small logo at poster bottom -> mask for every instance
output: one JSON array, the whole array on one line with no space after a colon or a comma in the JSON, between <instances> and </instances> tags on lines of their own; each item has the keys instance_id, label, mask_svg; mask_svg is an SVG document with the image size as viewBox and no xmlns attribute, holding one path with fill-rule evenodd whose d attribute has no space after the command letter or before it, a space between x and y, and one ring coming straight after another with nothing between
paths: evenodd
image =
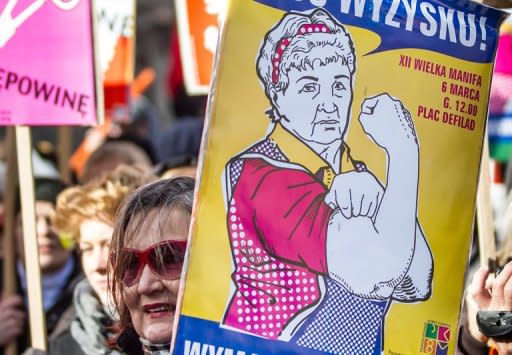
<instances>
[{"instance_id":1,"label":"small logo at poster bottom","mask_svg":"<svg viewBox=\"0 0 512 355\"><path fill-rule=\"evenodd\" d=\"M448 345L450 340L451 332L450 326L445 324L440 323L433 321L426 321L424 329L420 352L435 355L443 355L448 354Z\"/></svg>"}]
</instances>

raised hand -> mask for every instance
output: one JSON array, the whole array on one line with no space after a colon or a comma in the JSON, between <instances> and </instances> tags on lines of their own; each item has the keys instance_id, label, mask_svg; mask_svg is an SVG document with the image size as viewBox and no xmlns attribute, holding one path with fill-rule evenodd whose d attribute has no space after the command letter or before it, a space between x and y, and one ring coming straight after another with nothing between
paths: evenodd
<instances>
[{"instance_id":1,"label":"raised hand","mask_svg":"<svg viewBox=\"0 0 512 355\"><path fill-rule=\"evenodd\" d=\"M380 146L386 150L395 148L400 149L411 143L417 145L417 140L413 122L410 113L399 100L393 98L387 94L380 94L380 95L365 99L363 102L359 119L365 133L369 136Z\"/></svg>"},{"instance_id":2,"label":"raised hand","mask_svg":"<svg viewBox=\"0 0 512 355\"><path fill-rule=\"evenodd\" d=\"M491 311L512 311L512 263L508 263L497 277L493 277L487 268L482 268L477 271L469 287L466 299L468 306L468 326L470 334L476 339L485 343L485 337L480 333L476 324L476 313L478 310ZM512 339L508 338L504 339L489 339L489 343L495 347L500 355L508 354L512 354Z\"/></svg>"},{"instance_id":3,"label":"raised hand","mask_svg":"<svg viewBox=\"0 0 512 355\"><path fill-rule=\"evenodd\" d=\"M23 305L23 299L19 296L11 296L0 300L0 346L3 346L11 342L23 333L25 322L25 312L21 308Z\"/></svg>"}]
</instances>

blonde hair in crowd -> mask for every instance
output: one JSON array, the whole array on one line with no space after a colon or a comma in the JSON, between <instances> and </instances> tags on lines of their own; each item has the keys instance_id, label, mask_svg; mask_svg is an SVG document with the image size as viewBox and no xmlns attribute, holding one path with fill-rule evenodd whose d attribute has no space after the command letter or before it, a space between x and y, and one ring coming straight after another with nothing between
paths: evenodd
<instances>
[{"instance_id":1,"label":"blonde hair in crowd","mask_svg":"<svg viewBox=\"0 0 512 355\"><path fill-rule=\"evenodd\" d=\"M71 187L66 189L59 194L56 205L56 211L54 219L54 224L57 229L62 232L71 235L74 241L78 242L80 238L79 232L81 223L85 220L90 219L98 219L109 225L114 226L115 222L115 216L118 208L125 197L131 192L137 188L156 179L157 178L150 174L144 169L125 165L121 165L112 172L98 179L93 180L85 185Z\"/></svg>"}]
</instances>

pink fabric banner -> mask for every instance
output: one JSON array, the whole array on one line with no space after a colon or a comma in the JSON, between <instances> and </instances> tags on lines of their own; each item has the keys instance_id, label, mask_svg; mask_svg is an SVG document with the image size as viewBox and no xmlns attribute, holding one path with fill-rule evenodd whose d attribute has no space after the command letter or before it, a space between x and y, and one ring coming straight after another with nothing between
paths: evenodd
<instances>
[{"instance_id":1,"label":"pink fabric banner","mask_svg":"<svg viewBox=\"0 0 512 355\"><path fill-rule=\"evenodd\" d=\"M500 37L498 44L497 54L496 59L495 68L495 72L504 74L508 75L512 75L512 33L503 33Z\"/></svg>"},{"instance_id":2,"label":"pink fabric banner","mask_svg":"<svg viewBox=\"0 0 512 355\"><path fill-rule=\"evenodd\" d=\"M94 125L98 119L98 103L95 74L93 30L91 22L91 0L0 0L0 125Z\"/></svg>"}]
</instances>

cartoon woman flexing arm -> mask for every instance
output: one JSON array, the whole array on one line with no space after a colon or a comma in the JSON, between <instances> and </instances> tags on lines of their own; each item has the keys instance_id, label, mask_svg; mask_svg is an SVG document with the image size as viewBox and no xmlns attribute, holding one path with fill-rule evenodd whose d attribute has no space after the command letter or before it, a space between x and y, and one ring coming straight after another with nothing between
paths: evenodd
<instances>
[{"instance_id":1,"label":"cartoon woman flexing arm","mask_svg":"<svg viewBox=\"0 0 512 355\"><path fill-rule=\"evenodd\" d=\"M352 40L347 30L322 8L308 14L288 13L267 33L260 50L257 63L258 74L272 108L267 112L272 120L273 130L268 136L234 158L227 164L225 174L225 191L228 204L228 225L234 265L232 294L224 316L223 326L267 338L293 342L302 346L335 353L380 353L384 318L392 300L409 302L426 300L430 295L432 275L432 256L417 220L418 160L418 143L410 115L401 102L385 94L366 99L362 105L360 122L368 136L387 153L388 171L385 189L361 161L354 160L345 140L352 106L355 69L355 54Z\"/></svg>"}]
</instances>

